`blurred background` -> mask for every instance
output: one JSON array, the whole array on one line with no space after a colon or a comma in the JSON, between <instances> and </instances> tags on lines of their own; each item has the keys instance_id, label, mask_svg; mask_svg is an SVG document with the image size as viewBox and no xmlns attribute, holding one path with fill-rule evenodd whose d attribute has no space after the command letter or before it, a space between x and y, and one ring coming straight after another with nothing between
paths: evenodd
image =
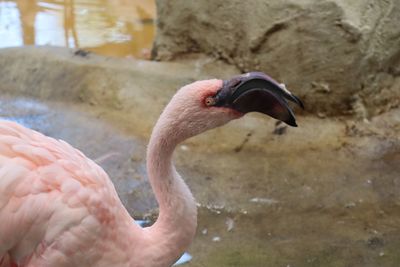
<instances>
[{"instance_id":1,"label":"blurred background","mask_svg":"<svg viewBox=\"0 0 400 267\"><path fill-rule=\"evenodd\" d=\"M176 166L193 192L199 207L199 224L197 236L188 251L193 257L187 267L263 267L267 266L292 267L396 267L400 264L400 0L250 0L156 1L122 0L14 0L0 1L0 117L15 121L54 137L64 139L93 159L103 159L98 162L109 174L123 202L134 218L154 220L157 214L157 206L146 177L145 158L146 145L153 126L163 108L177 89L196 80L214 78L224 79L249 71L263 71L285 85L305 102L305 111L296 109L298 128L290 128L264 117L250 114L244 118L186 141L177 148L175 158Z\"/></svg>"},{"instance_id":2,"label":"blurred background","mask_svg":"<svg viewBox=\"0 0 400 267\"><path fill-rule=\"evenodd\" d=\"M0 0L0 47L7 47L27 45L45 45L62 46L70 48L83 48L103 55L112 56L128 57L149 58L155 31L154 21L156 9L154 1L116 0L56 0L52 1L26 0L18 0L12 1Z\"/></svg>"}]
</instances>

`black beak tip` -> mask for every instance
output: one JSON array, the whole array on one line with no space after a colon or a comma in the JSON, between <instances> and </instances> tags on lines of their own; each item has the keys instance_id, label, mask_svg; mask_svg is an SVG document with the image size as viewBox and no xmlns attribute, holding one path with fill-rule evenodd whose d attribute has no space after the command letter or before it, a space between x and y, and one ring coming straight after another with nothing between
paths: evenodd
<instances>
[{"instance_id":1,"label":"black beak tip","mask_svg":"<svg viewBox=\"0 0 400 267\"><path fill-rule=\"evenodd\" d=\"M298 126L294 117L291 117L291 118L285 121L284 122L290 126L294 127L298 127Z\"/></svg>"}]
</instances>

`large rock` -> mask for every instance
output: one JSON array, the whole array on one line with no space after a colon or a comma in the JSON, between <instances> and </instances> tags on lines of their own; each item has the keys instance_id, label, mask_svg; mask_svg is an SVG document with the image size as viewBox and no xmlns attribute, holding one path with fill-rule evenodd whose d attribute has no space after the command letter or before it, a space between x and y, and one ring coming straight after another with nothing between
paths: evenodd
<instances>
[{"instance_id":1,"label":"large rock","mask_svg":"<svg viewBox=\"0 0 400 267\"><path fill-rule=\"evenodd\" d=\"M236 65L241 71L258 70L265 71L285 83L305 100L308 111L330 114L347 114L352 111L363 118L389 109L399 105L400 91L400 1L396 0L357 0L353 1L337 0L274 0L230 1L216 0L194 1L177 0L163 1L157 1L158 13L157 33L153 54L154 58L160 60L169 60L190 53L204 53L215 56Z\"/></svg>"}]
</instances>

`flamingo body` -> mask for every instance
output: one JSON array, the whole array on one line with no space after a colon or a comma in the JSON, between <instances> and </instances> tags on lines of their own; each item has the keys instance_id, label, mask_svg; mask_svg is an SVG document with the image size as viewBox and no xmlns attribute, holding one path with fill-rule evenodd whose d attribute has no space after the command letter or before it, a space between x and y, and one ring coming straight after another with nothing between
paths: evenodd
<instances>
[{"instance_id":1,"label":"flamingo body","mask_svg":"<svg viewBox=\"0 0 400 267\"><path fill-rule=\"evenodd\" d=\"M64 262L71 266L89 266L99 260L107 262L107 251L113 259L119 257L124 247L124 232L118 233L118 226L125 224L133 233L139 230L121 203L113 185L104 171L96 164L64 141L56 140L12 122L0 121L0 257L4 267L8 257L19 266L62 266ZM70 263L72 254L74 260Z\"/></svg>"}]
</instances>

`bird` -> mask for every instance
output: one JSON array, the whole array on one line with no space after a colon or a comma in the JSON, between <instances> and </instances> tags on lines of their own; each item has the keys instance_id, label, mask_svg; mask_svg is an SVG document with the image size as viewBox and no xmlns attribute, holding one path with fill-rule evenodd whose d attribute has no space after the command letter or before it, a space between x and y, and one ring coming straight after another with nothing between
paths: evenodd
<instances>
[{"instance_id":1,"label":"bird","mask_svg":"<svg viewBox=\"0 0 400 267\"><path fill-rule=\"evenodd\" d=\"M192 193L174 166L172 156L176 146L187 139L211 129L222 126L232 120L238 119L251 112L257 112L268 115L291 126L297 126L293 110L288 100L304 108L300 99L267 75L261 72L248 72L226 80L214 79L196 81L179 89L163 110L152 131L146 154L147 175L159 207L158 217L152 225L143 228L136 224L121 202L112 182L104 170L81 152L62 140L55 139L11 121L0 120L0 267L56 267L88 266L92 267L115 266L140 267L161 267L172 266L193 241L197 226L197 205Z\"/></svg>"}]
</instances>

